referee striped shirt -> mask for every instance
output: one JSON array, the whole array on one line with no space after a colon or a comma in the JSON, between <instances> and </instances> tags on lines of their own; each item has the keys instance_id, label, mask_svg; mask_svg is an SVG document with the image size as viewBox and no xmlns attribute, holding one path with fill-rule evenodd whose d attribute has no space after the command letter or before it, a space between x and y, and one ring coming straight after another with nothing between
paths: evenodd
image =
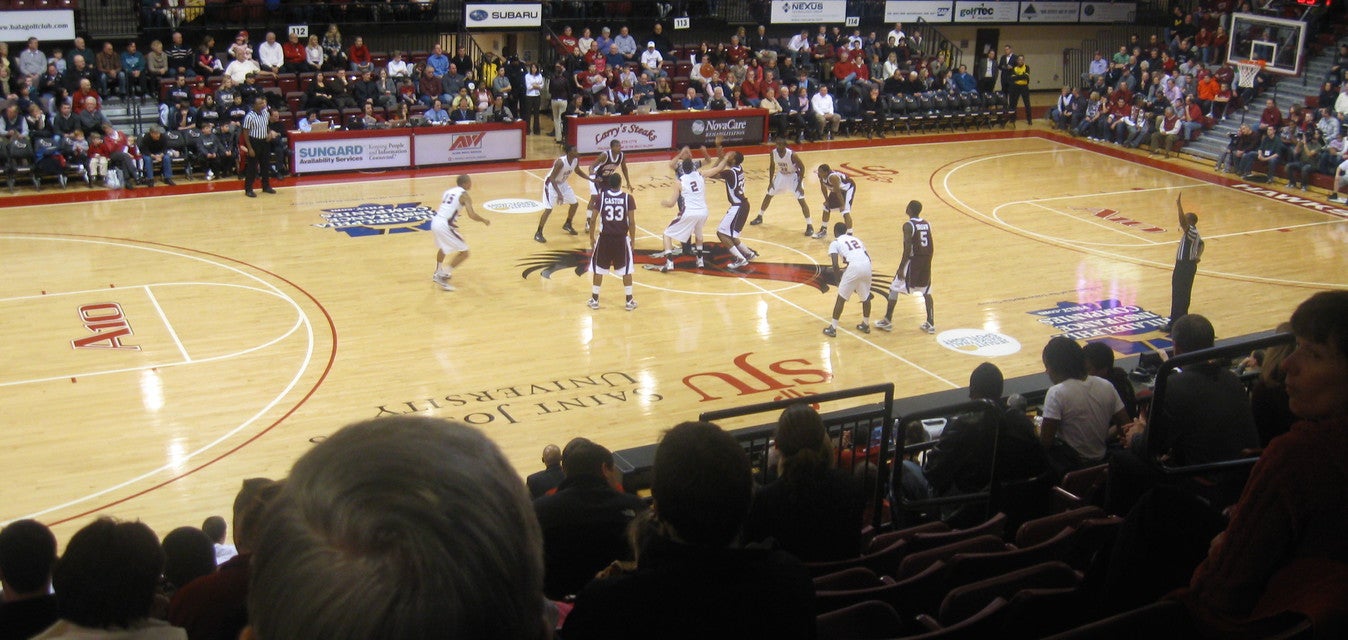
<instances>
[{"instance_id":1,"label":"referee striped shirt","mask_svg":"<svg viewBox=\"0 0 1348 640\"><path fill-rule=\"evenodd\" d=\"M268 138L270 120L268 115L265 110L262 112L250 111L244 118L243 124L250 138L264 140Z\"/></svg>"},{"instance_id":2,"label":"referee striped shirt","mask_svg":"<svg viewBox=\"0 0 1348 640\"><path fill-rule=\"evenodd\" d=\"M1184 261L1195 262L1199 261L1202 242L1198 231L1196 225L1190 225L1184 232L1178 247L1176 261Z\"/></svg>"}]
</instances>

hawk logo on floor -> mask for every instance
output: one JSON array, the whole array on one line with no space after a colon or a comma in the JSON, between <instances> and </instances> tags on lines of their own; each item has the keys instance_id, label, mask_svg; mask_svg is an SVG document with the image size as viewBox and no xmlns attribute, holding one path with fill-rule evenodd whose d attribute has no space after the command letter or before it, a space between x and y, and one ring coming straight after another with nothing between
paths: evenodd
<instances>
[{"instance_id":1,"label":"hawk logo on floor","mask_svg":"<svg viewBox=\"0 0 1348 640\"><path fill-rule=\"evenodd\" d=\"M388 204L365 203L352 207L335 208L322 210L321 217L326 221L312 226L320 228L330 228L347 234L352 237L379 235L429 230L429 221L436 211L415 201L410 203Z\"/></svg>"},{"instance_id":2,"label":"hawk logo on floor","mask_svg":"<svg viewBox=\"0 0 1348 640\"><path fill-rule=\"evenodd\" d=\"M674 257L676 272L719 277L756 279L803 284L828 293L830 286L837 287L839 274L829 268L817 264L754 262L738 270L727 269L727 265L735 260L723 246L709 246L704 252L705 268L697 268L695 256L687 253ZM535 273L549 279L553 273L570 270L578 277L588 272L592 251L576 249L547 251L535 254L521 262L523 279ZM664 264L664 257L655 257L656 251L634 251L633 258L636 265L655 267ZM888 293L888 284L873 283L871 291L882 297Z\"/></svg>"}]
</instances>

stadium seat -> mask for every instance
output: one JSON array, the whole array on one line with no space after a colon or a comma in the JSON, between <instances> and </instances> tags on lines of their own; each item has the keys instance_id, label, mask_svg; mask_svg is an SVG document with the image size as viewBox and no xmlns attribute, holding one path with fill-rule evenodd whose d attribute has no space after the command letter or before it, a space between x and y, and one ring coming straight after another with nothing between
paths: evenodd
<instances>
[{"instance_id":1,"label":"stadium seat","mask_svg":"<svg viewBox=\"0 0 1348 640\"><path fill-rule=\"evenodd\" d=\"M884 533L877 536L869 543L868 554L885 548L901 540L906 540L918 534L925 533L940 533L949 531L950 527L946 523L939 521L934 521L896 531Z\"/></svg>"},{"instance_id":2,"label":"stadium seat","mask_svg":"<svg viewBox=\"0 0 1348 640\"><path fill-rule=\"evenodd\" d=\"M1051 538L1064 529L1070 527L1075 527L1085 520L1105 516L1104 512L1099 507L1089 506L1052 515L1026 522L1017 530L1014 541L1017 546L1022 548L1034 545Z\"/></svg>"},{"instance_id":3,"label":"stadium seat","mask_svg":"<svg viewBox=\"0 0 1348 640\"><path fill-rule=\"evenodd\" d=\"M882 585L870 588L829 591L816 591L815 604L817 613L832 611L870 600L879 600L888 604L905 616L934 610L940 603L941 595L933 592L939 587L945 568L944 562L937 561L923 571L906 579L897 581L887 576L881 577Z\"/></svg>"},{"instance_id":4,"label":"stadium seat","mask_svg":"<svg viewBox=\"0 0 1348 640\"><path fill-rule=\"evenodd\" d=\"M995 576L1009 573L1041 563L1062 561L1069 557L1076 529L1068 528L1060 531L1057 535L1034 546L987 552L961 552L945 557L947 565L947 585L951 587L967 584Z\"/></svg>"},{"instance_id":5,"label":"stadium seat","mask_svg":"<svg viewBox=\"0 0 1348 640\"><path fill-rule=\"evenodd\" d=\"M873 600L863 602L817 616L816 621L816 632L819 640L852 640L890 638L904 635L905 621L891 606L883 602Z\"/></svg>"},{"instance_id":6,"label":"stadium seat","mask_svg":"<svg viewBox=\"0 0 1348 640\"><path fill-rule=\"evenodd\" d=\"M845 590L869 588L881 585L880 579L874 571L864 567L854 567L841 571L813 578L814 587L816 591L822 590L829 591Z\"/></svg>"},{"instance_id":7,"label":"stadium seat","mask_svg":"<svg viewBox=\"0 0 1348 640\"><path fill-rule=\"evenodd\" d=\"M961 540L938 547L907 555L900 564L898 571L895 577L900 580L909 578L922 572L937 562L947 560L956 554L965 553L987 553L1003 551L1007 550L1007 545L1000 537L993 535L983 535L977 537Z\"/></svg>"},{"instance_id":8,"label":"stadium seat","mask_svg":"<svg viewBox=\"0 0 1348 640\"><path fill-rule=\"evenodd\" d=\"M918 617L918 621L925 626L933 629L928 633L918 635L908 636L905 640L929 640L980 639L988 637L1000 626L996 615L1006 606L1007 602L1004 598L996 598L976 614L957 624L947 627L942 627L931 617L924 615Z\"/></svg>"},{"instance_id":9,"label":"stadium seat","mask_svg":"<svg viewBox=\"0 0 1348 640\"><path fill-rule=\"evenodd\" d=\"M1099 489L1103 487L1108 478L1108 464L1104 464L1073 471L1067 473L1053 490L1053 509L1062 511L1079 508L1093 503L1094 498Z\"/></svg>"},{"instance_id":10,"label":"stadium seat","mask_svg":"<svg viewBox=\"0 0 1348 640\"><path fill-rule=\"evenodd\" d=\"M892 575L897 568L899 563L907 553L907 541L901 540L886 548L866 555L839 561L805 563L812 575L821 576L851 568L864 566L881 575Z\"/></svg>"},{"instance_id":11,"label":"stadium seat","mask_svg":"<svg viewBox=\"0 0 1348 640\"><path fill-rule=\"evenodd\" d=\"M1004 538L1006 518L1005 514L998 513L988 520L976 526L963 529L943 532L917 533L911 536L909 540L910 553L927 550L972 538L988 535Z\"/></svg>"}]
</instances>

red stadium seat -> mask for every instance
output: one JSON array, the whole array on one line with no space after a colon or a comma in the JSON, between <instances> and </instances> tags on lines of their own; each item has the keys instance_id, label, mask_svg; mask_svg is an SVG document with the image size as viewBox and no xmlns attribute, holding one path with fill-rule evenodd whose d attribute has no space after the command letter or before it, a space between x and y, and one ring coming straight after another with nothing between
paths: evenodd
<instances>
[{"instance_id":1,"label":"red stadium seat","mask_svg":"<svg viewBox=\"0 0 1348 640\"><path fill-rule=\"evenodd\" d=\"M296 74L292 73L277 74L277 86L281 89L283 93L288 93L296 91L300 91L298 78Z\"/></svg>"}]
</instances>

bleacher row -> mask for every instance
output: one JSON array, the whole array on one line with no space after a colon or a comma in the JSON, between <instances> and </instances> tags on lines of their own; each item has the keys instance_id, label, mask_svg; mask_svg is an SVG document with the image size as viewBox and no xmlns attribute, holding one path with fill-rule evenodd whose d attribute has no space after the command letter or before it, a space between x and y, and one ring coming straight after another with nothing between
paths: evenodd
<instances>
[{"instance_id":1,"label":"bleacher row","mask_svg":"<svg viewBox=\"0 0 1348 640\"><path fill-rule=\"evenodd\" d=\"M854 560L808 564L814 579L819 638L959 637L1040 638L1078 626L1086 620L1082 573L1111 542L1123 520L1104 514L1098 507L1086 506L1028 521L1011 531L1006 513L998 513L980 525L956 530L939 521L882 534L870 540L868 554Z\"/></svg>"}]
</instances>

